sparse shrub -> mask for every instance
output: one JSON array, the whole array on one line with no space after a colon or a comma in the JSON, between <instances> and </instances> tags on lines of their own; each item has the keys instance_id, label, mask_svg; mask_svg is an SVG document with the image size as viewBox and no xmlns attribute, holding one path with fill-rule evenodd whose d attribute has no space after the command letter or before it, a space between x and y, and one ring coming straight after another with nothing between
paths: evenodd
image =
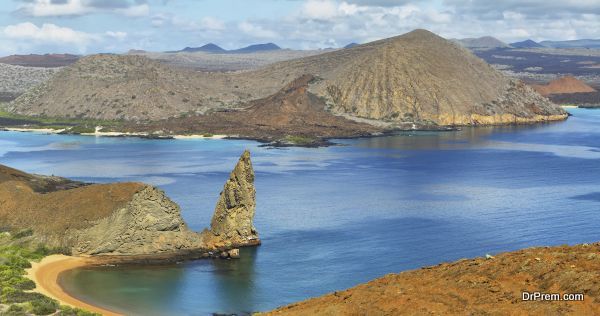
<instances>
[{"instance_id":1,"label":"sparse shrub","mask_svg":"<svg viewBox=\"0 0 600 316\"><path fill-rule=\"evenodd\" d=\"M56 314L59 316L100 316L100 314L94 313L79 309L80 308L74 308L67 306L62 305L60 308L59 312Z\"/></svg>"},{"instance_id":2,"label":"sparse shrub","mask_svg":"<svg viewBox=\"0 0 600 316\"><path fill-rule=\"evenodd\" d=\"M23 306L15 304L12 304L5 313L1 314L4 316L23 316L27 315Z\"/></svg>"},{"instance_id":3,"label":"sparse shrub","mask_svg":"<svg viewBox=\"0 0 600 316\"><path fill-rule=\"evenodd\" d=\"M33 230L31 229L26 229L19 231L12 235L13 237L13 239L18 239L31 236L33 235Z\"/></svg>"},{"instance_id":4,"label":"sparse shrub","mask_svg":"<svg viewBox=\"0 0 600 316\"><path fill-rule=\"evenodd\" d=\"M47 315L55 313L58 308L59 308L59 304L56 301L46 297L44 297L44 298L32 301L31 302L31 313L35 314L36 315Z\"/></svg>"}]
</instances>

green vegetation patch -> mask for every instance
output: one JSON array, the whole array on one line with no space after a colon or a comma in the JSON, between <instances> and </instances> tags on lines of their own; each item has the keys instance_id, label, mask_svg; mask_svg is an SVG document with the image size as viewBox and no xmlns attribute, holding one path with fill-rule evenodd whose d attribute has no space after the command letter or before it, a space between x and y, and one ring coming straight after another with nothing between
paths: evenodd
<instances>
[{"instance_id":1,"label":"green vegetation patch","mask_svg":"<svg viewBox=\"0 0 600 316\"><path fill-rule=\"evenodd\" d=\"M288 135L284 138L284 142L286 143L303 146L310 145L315 143L316 139L314 138L303 136L298 136Z\"/></svg>"},{"instance_id":2,"label":"green vegetation patch","mask_svg":"<svg viewBox=\"0 0 600 316\"><path fill-rule=\"evenodd\" d=\"M93 133L96 126L99 126L115 128L123 125L123 121L109 120L102 120L79 118L60 118L36 116L36 117L21 115L8 112L0 105L0 125L7 127L21 127L26 126L29 128L45 128L58 130L63 129L69 129L73 133Z\"/></svg>"},{"instance_id":3,"label":"green vegetation patch","mask_svg":"<svg viewBox=\"0 0 600 316\"><path fill-rule=\"evenodd\" d=\"M38 261L49 254L53 253L53 251L41 245L34 249L9 244L13 239L7 235L0 235L0 304L8 306L8 309L2 314L3 316L30 315L43 315L86 316L99 315L79 309L62 306L56 301L39 293L32 292L35 287L35 283L26 277L26 269L31 267L31 261Z\"/></svg>"}]
</instances>

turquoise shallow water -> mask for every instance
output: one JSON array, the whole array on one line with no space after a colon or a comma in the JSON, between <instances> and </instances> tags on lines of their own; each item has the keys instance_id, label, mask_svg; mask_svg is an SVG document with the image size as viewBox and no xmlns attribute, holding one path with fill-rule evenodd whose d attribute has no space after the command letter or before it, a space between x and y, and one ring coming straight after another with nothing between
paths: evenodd
<instances>
[{"instance_id":1,"label":"turquoise shallow water","mask_svg":"<svg viewBox=\"0 0 600 316\"><path fill-rule=\"evenodd\" d=\"M250 141L198 140L165 141L128 138L101 138L0 132L0 162L29 172L60 175L87 181L144 181L160 186L182 207L184 217L193 229L200 230L208 224L221 187L244 148L251 149L255 166L258 205L256 223L264 245L255 249L244 249L241 261L206 260L168 266L127 268L112 267L74 270L63 276L63 284L68 291L81 298L131 315L205 315L213 313L241 313L266 310L285 304L345 288L391 273L466 257L480 256L532 246L600 241L600 110L572 109L574 116L563 122L534 126L466 129L460 132L426 133L407 133L395 136L339 141L347 146L312 149L301 148L269 149Z\"/></svg>"}]
</instances>

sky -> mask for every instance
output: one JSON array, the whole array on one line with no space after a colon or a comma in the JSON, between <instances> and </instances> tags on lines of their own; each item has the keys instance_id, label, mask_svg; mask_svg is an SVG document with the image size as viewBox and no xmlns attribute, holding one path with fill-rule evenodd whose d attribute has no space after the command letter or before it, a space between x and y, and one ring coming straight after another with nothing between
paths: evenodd
<instances>
[{"instance_id":1,"label":"sky","mask_svg":"<svg viewBox=\"0 0 600 316\"><path fill-rule=\"evenodd\" d=\"M490 35L506 42L525 40L562 40L588 38L600 38L600 0L425 0L419 1L397 0L128 0L0 0L0 55L38 53L64 53L87 54L102 52L122 53L134 48L152 51L165 51L198 46L211 42L227 49L239 48L250 44L273 42L285 48L300 49L312 49L343 46L352 42L362 43L402 34L417 28L424 28L447 38L463 38Z\"/></svg>"}]
</instances>

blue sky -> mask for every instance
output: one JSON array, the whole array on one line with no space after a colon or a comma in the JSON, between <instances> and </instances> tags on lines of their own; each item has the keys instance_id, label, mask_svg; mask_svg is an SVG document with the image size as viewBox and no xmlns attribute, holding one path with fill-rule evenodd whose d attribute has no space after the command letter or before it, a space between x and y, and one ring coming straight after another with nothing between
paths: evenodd
<instances>
[{"instance_id":1,"label":"blue sky","mask_svg":"<svg viewBox=\"0 0 600 316\"><path fill-rule=\"evenodd\" d=\"M351 42L365 42L401 34L416 28L425 28L448 38L459 38L491 35L507 42L528 39L540 40L553 39L600 38L600 0L509 0L499 1L477 0L427 0L419 1L397 0L162 0L0 0L0 55L31 53L64 52L77 53L124 52L130 49L143 49L153 51L171 50L213 42L226 48L235 48L254 43L273 42L286 48L307 49L343 46Z\"/></svg>"}]
</instances>

